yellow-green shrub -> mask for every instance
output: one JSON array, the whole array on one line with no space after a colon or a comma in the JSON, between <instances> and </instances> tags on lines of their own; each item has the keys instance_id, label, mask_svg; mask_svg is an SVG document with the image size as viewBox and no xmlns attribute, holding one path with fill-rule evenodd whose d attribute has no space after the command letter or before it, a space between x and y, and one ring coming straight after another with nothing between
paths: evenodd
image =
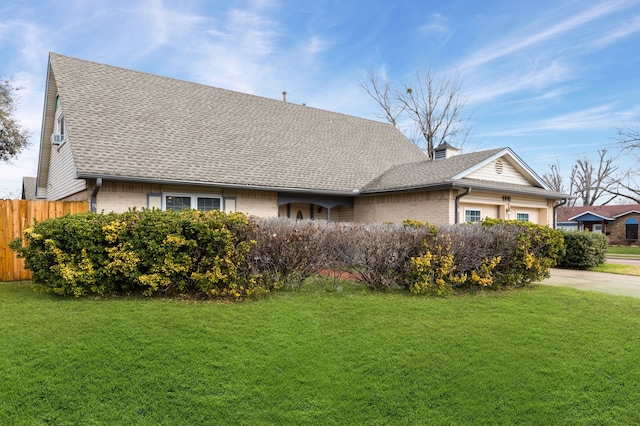
<instances>
[{"instance_id":1,"label":"yellow-green shrub","mask_svg":"<svg viewBox=\"0 0 640 426\"><path fill-rule=\"evenodd\" d=\"M501 258L500 263L495 267L494 282L495 287L508 286L521 286L531 282L542 280L549 277L549 269L557 264L558 260L563 256L565 248L563 236L561 232L546 226L537 225L529 222L513 221L507 221L496 219L486 219L481 224L482 228L497 229L515 237L515 247L505 250L499 254Z\"/></svg>"},{"instance_id":2,"label":"yellow-green shrub","mask_svg":"<svg viewBox=\"0 0 640 426\"><path fill-rule=\"evenodd\" d=\"M120 214L98 214L88 213L58 218L38 223L25 231L25 244L18 238L10 244L25 261L26 267L32 271L34 281L49 287L58 294L79 296L88 293L103 294L114 291L139 291L146 295L162 292L184 292L219 297L242 298L257 292L257 281L241 268L251 245L252 224L246 216L240 213L204 212L189 210L175 212L144 209Z\"/></svg>"},{"instance_id":3,"label":"yellow-green shrub","mask_svg":"<svg viewBox=\"0 0 640 426\"><path fill-rule=\"evenodd\" d=\"M409 284L409 290L415 294L430 294L443 295L449 292L455 284L462 283L466 280L466 276L456 274L456 269L453 255L440 247L433 252L428 250L422 256L412 257L410 261Z\"/></svg>"}]
</instances>

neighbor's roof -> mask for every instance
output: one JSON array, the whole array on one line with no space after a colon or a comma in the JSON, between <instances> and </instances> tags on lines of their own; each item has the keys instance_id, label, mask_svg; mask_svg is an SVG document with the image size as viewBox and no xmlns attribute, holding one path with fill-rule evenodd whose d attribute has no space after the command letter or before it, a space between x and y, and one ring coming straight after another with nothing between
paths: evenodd
<instances>
[{"instance_id":1,"label":"neighbor's roof","mask_svg":"<svg viewBox=\"0 0 640 426\"><path fill-rule=\"evenodd\" d=\"M640 212L640 204L632 204L628 205L616 205L592 206L560 207L557 211L557 222L568 222L577 220L581 216L592 214L594 216L608 220L613 220L620 216L634 212Z\"/></svg>"},{"instance_id":2,"label":"neighbor's roof","mask_svg":"<svg viewBox=\"0 0 640 426\"><path fill-rule=\"evenodd\" d=\"M22 199L29 200L36 199L36 177L23 177L22 182Z\"/></svg>"},{"instance_id":3,"label":"neighbor's roof","mask_svg":"<svg viewBox=\"0 0 640 426\"><path fill-rule=\"evenodd\" d=\"M425 154L392 125L313 108L96 63L51 53L50 65L65 116L68 137L78 178L97 177L146 181L157 181L290 189L350 193L361 188L393 166L423 159Z\"/></svg>"}]
</instances>

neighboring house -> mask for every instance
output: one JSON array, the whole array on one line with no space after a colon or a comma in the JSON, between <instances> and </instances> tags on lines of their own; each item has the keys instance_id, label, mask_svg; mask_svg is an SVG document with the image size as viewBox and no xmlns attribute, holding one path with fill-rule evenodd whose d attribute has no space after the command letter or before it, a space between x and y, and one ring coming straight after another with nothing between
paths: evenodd
<instances>
[{"instance_id":1,"label":"neighboring house","mask_svg":"<svg viewBox=\"0 0 640 426\"><path fill-rule=\"evenodd\" d=\"M576 207L559 207L557 210L557 228L561 229L581 231L589 231L603 233L607 236L609 243L613 245L638 244L638 225L640 221L640 204L627 205L584 206Z\"/></svg>"},{"instance_id":2,"label":"neighboring house","mask_svg":"<svg viewBox=\"0 0 640 426\"><path fill-rule=\"evenodd\" d=\"M36 177L23 177L22 188L22 192L21 199L26 200L32 200L36 198Z\"/></svg>"},{"instance_id":3,"label":"neighboring house","mask_svg":"<svg viewBox=\"0 0 640 426\"><path fill-rule=\"evenodd\" d=\"M439 148L434 162L392 125L313 108L86 61L51 53L49 58L37 181L37 197L53 200L88 200L93 211L125 211L130 207L172 209L191 208L239 211L258 216L277 216L363 222L398 222L408 218L444 224L479 220L486 217L524 220L552 226L556 202L567 196L547 189L540 178L508 147L460 155L457 149L445 144Z\"/></svg>"}]
</instances>

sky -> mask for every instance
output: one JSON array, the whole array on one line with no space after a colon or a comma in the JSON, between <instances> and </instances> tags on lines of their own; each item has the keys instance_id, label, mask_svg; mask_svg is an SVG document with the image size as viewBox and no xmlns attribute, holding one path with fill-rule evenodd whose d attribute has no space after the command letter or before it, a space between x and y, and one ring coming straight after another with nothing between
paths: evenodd
<instances>
[{"instance_id":1,"label":"sky","mask_svg":"<svg viewBox=\"0 0 640 426\"><path fill-rule=\"evenodd\" d=\"M598 149L616 150L617 129L640 126L640 0L549 0L525 1L503 0L369 0L144 0L93 0L35 1L4 0L0 5L0 75L21 86L15 117L31 132L30 146L9 164L0 164L0 198L20 198L22 176L36 176L49 52L276 99L286 90L287 101L383 122L378 105L361 87L370 73L389 79L392 85L412 84L418 70L431 66L434 72L450 76L459 75L470 132L465 148L475 150L509 147L540 176L549 171L549 164L557 163L565 176L577 159L597 160Z\"/></svg>"}]
</instances>

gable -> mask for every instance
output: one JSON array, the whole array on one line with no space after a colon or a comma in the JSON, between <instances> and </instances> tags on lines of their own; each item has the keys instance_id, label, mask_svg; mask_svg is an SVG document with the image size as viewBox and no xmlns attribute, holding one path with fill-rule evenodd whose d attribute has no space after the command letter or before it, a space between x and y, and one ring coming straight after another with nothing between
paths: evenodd
<instances>
[{"instance_id":1,"label":"gable","mask_svg":"<svg viewBox=\"0 0 640 426\"><path fill-rule=\"evenodd\" d=\"M612 218L604 217L589 211L586 212L568 219L571 221L584 222L593 222L612 221L613 219Z\"/></svg>"},{"instance_id":2,"label":"gable","mask_svg":"<svg viewBox=\"0 0 640 426\"><path fill-rule=\"evenodd\" d=\"M36 182L36 197L43 198L47 196L47 191L50 161L51 151L51 146L50 139L53 132L55 119L56 103L57 88L55 80L51 71L50 64L47 68L46 88L44 102L43 122L41 132L38 168Z\"/></svg>"},{"instance_id":3,"label":"gable","mask_svg":"<svg viewBox=\"0 0 640 426\"><path fill-rule=\"evenodd\" d=\"M500 182L521 185L532 186L531 180L526 178L520 170L514 166L512 162L508 159L504 157L500 157L491 161L469 174L464 178Z\"/></svg>"}]
</instances>

